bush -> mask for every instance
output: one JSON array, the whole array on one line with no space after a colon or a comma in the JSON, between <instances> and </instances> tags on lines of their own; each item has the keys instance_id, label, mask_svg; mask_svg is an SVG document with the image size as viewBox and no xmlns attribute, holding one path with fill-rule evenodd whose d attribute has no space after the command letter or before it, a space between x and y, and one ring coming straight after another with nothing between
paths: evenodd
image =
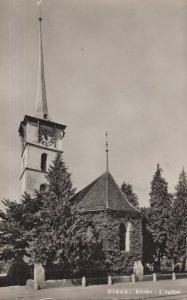
<instances>
[{"instance_id":1,"label":"bush","mask_svg":"<svg viewBox=\"0 0 187 300\"><path fill-rule=\"evenodd\" d=\"M27 279L31 278L32 270L30 266L21 259L16 260L16 258L11 264L7 274L7 278L9 285L25 285L27 280Z\"/></svg>"}]
</instances>

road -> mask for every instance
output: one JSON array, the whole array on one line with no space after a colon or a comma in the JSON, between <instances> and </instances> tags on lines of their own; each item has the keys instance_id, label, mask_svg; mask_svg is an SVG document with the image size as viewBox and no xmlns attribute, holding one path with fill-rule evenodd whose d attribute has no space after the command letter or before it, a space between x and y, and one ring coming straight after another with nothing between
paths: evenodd
<instances>
[{"instance_id":1,"label":"road","mask_svg":"<svg viewBox=\"0 0 187 300\"><path fill-rule=\"evenodd\" d=\"M187 300L187 279L179 279L175 281L170 280L166 280L155 282L138 282L134 284L132 283L125 283L115 284L111 286L103 285L99 285L84 287L76 287L54 288L46 289L35 291L31 289L24 287L17 286L11 287L4 287L0 288L0 300L109 300L136 299L169 300Z\"/></svg>"}]
</instances>

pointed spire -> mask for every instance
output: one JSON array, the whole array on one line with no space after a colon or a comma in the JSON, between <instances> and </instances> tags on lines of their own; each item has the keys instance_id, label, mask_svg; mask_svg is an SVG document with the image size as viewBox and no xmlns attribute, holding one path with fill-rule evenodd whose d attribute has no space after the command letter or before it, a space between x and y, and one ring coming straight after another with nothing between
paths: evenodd
<instances>
[{"instance_id":1,"label":"pointed spire","mask_svg":"<svg viewBox=\"0 0 187 300\"><path fill-rule=\"evenodd\" d=\"M39 62L38 81L37 91L36 108L35 110L36 114L35 114L38 118L47 119L48 117L48 111L46 93L45 83L44 68L43 52L42 37L42 22L41 5L41 1L42 0L38 1L39 13Z\"/></svg>"},{"instance_id":2,"label":"pointed spire","mask_svg":"<svg viewBox=\"0 0 187 300\"><path fill-rule=\"evenodd\" d=\"M109 188L108 183L109 185L108 181L109 177L108 178L109 172L109 167L108 154L109 150L108 149L108 130L105 135L106 135L106 174L107 178L106 183L106 207L107 209L109 205L108 200L108 186Z\"/></svg>"},{"instance_id":3,"label":"pointed spire","mask_svg":"<svg viewBox=\"0 0 187 300\"><path fill-rule=\"evenodd\" d=\"M106 171L108 174L109 170L109 166L108 153L109 152L108 145L108 132L106 132Z\"/></svg>"}]
</instances>

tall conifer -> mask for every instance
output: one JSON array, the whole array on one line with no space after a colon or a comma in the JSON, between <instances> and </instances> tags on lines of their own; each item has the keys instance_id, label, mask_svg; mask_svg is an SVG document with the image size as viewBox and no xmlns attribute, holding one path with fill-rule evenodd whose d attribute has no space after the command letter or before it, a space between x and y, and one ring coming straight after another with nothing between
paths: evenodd
<instances>
[{"instance_id":1,"label":"tall conifer","mask_svg":"<svg viewBox=\"0 0 187 300\"><path fill-rule=\"evenodd\" d=\"M151 182L150 202L149 219L148 224L149 230L152 234L155 245L156 251L156 259L159 267L160 265L160 259L166 254L166 250L167 236L169 224L169 219L171 212L171 196L168 192L168 185L166 181L162 176L162 170L158 164L157 169L155 173Z\"/></svg>"},{"instance_id":2,"label":"tall conifer","mask_svg":"<svg viewBox=\"0 0 187 300\"><path fill-rule=\"evenodd\" d=\"M42 195L43 201L43 205L41 209L38 213L40 217L40 224L36 229L36 227L30 232L31 238L27 251L34 261L42 262L46 267L46 269L50 270L55 266L61 266L61 274L68 276L70 276L75 273L80 273L89 272L90 268L93 268L94 261L101 257L101 246L98 240L98 233L96 232L92 223L88 218L79 214L76 210L76 204L73 200L73 197L75 190L72 185L71 176L66 167L61 153L58 153L55 159L50 167L47 175L48 185Z\"/></svg>"},{"instance_id":3,"label":"tall conifer","mask_svg":"<svg viewBox=\"0 0 187 300\"><path fill-rule=\"evenodd\" d=\"M178 182L176 186L176 192L174 196L174 200L172 209L173 221L174 222L170 222L170 223L174 229L171 235L170 246L173 250L173 257L175 262L181 262L185 263L186 251L186 246L187 248L186 242L187 220L187 178L186 173L183 168L181 172L179 175Z\"/></svg>"},{"instance_id":4,"label":"tall conifer","mask_svg":"<svg viewBox=\"0 0 187 300\"><path fill-rule=\"evenodd\" d=\"M122 192L125 194L129 202L134 206L138 208L139 208L139 206L138 197L136 193L134 193L132 185L128 183L124 182L121 187Z\"/></svg>"},{"instance_id":5,"label":"tall conifer","mask_svg":"<svg viewBox=\"0 0 187 300\"><path fill-rule=\"evenodd\" d=\"M46 191L42 193L43 202L43 206L39 212L40 216L41 222L39 227L32 230L32 239L28 249L30 256L34 258L35 261L39 261L47 265L59 260L60 256L65 255L65 241L67 238L67 233L71 224L71 199L74 194L74 188L72 187L71 176L66 167L62 157L62 153L58 152L56 157L52 164L49 168L47 176L48 184L46 187Z\"/></svg>"}]
</instances>

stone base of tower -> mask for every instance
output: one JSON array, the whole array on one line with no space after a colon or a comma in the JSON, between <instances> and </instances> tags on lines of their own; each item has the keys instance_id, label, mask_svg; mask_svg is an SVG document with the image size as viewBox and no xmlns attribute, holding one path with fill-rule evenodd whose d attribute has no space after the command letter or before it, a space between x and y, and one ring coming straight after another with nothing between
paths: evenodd
<instances>
[{"instance_id":1,"label":"stone base of tower","mask_svg":"<svg viewBox=\"0 0 187 300\"><path fill-rule=\"evenodd\" d=\"M32 195L35 189L36 190L40 190L47 184L46 173L44 172L34 170L30 169L27 169L23 175L23 177L21 183L22 183L21 188L21 193L22 195L25 191L26 192Z\"/></svg>"}]
</instances>

